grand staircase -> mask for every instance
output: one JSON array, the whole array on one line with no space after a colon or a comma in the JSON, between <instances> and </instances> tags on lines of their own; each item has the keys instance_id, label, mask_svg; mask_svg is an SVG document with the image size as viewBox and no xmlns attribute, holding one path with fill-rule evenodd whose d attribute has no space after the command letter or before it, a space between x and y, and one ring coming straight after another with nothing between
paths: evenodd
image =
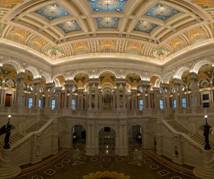
<instances>
[{"instance_id":1,"label":"grand staircase","mask_svg":"<svg viewBox=\"0 0 214 179\"><path fill-rule=\"evenodd\" d=\"M166 122L177 131L185 134L189 136L192 140L201 145L204 145L204 140L203 136L198 133L193 134L187 129L185 127L175 120L170 120Z\"/></svg>"},{"instance_id":2,"label":"grand staircase","mask_svg":"<svg viewBox=\"0 0 214 179\"><path fill-rule=\"evenodd\" d=\"M25 130L25 134L21 134L21 133L17 131L13 133L13 131L11 132L10 141L10 145L13 145L21 139L26 135L32 132L39 130L47 121L48 120L43 120L45 119L41 120L40 120L31 126L29 128ZM4 140L4 135L0 136L0 151L3 150Z\"/></svg>"}]
</instances>

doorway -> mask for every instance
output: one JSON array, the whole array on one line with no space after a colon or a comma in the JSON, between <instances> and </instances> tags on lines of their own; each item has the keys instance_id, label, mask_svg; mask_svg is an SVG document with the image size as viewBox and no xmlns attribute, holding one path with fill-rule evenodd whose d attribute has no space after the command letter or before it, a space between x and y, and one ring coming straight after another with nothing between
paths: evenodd
<instances>
[{"instance_id":1,"label":"doorway","mask_svg":"<svg viewBox=\"0 0 214 179\"><path fill-rule=\"evenodd\" d=\"M86 142L86 132L85 128L81 125L75 125L72 129L72 143L74 148L82 150L85 150Z\"/></svg>"},{"instance_id":2,"label":"doorway","mask_svg":"<svg viewBox=\"0 0 214 179\"><path fill-rule=\"evenodd\" d=\"M131 126L129 130L129 146L131 150L134 149L141 148L142 146L142 127L139 125L133 125L135 126Z\"/></svg>"},{"instance_id":3,"label":"doorway","mask_svg":"<svg viewBox=\"0 0 214 179\"><path fill-rule=\"evenodd\" d=\"M114 155L115 153L115 146L116 138L116 134L115 130L110 127L106 127L102 128L99 132L99 151L100 155Z\"/></svg>"},{"instance_id":4,"label":"doorway","mask_svg":"<svg viewBox=\"0 0 214 179\"><path fill-rule=\"evenodd\" d=\"M10 107L11 105L12 98L12 94L6 94L5 99L5 107Z\"/></svg>"}]
</instances>

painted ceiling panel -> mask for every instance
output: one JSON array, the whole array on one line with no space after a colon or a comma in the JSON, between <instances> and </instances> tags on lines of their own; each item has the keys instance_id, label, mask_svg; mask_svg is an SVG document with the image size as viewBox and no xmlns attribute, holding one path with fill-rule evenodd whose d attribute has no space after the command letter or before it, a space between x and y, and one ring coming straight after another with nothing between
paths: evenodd
<instances>
[{"instance_id":1,"label":"painted ceiling panel","mask_svg":"<svg viewBox=\"0 0 214 179\"><path fill-rule=\"evenodd\" d=\"M173 8L166 5L160 4L160 3L156 5L148 10L145 15L148 16L162 20L167 20L172 17L179 13L179 11Z\"/></svg>"},{"instance_id":2,"label":"painted ceiling panel","mask_svg":"<svg viewBox=\"0 0 214 179\"><path fill-rule=\"evenodd\" d=\"M138 22L134 30L137 31L148 33L151 33L157 26L158 28L158 25L145 21L142 20Z\"/></svg>"},{"instance_id":3,"label":"painted ceiling panel","mask_svg":"<svg viewBox=\"0 0 214 179\"><path fill-rule=\"evenodd\" d=\"M54 0L25 0L0 0L0 30L1 40L6 40L12 43L18 43L32 49L32 53L37 52L47 56L50 60L59 61L64 58L80 54L118 53L124 53L132 55L148 57L161 62L167 57L174 53L201 42L208 41L214 37L214 27L213 23L214 13L214 0L181 0L177 1L165 0L80 0L62 0L58 1ZM191 22L191 24L186 24L186 22Z\"/></svg>"},{"instance_id":4,"label":"painted ceiling panel","mask_svg":"<svg viewBox=\"0 0 214 179\"><path fill-rule=\"evenodd\" d=\"M58 27L66 33L77 31L80 31L81 29L78 23L76 22L78 21L73 20L72 21L68 21L57 25Z\"/></svg>"},{"instance_id":5,"label":"painted ceiling panel","mask_svg":"<svg viewBox=\"0 0 214 179\"><path fill-rule=\"evenodd\" d=\"M126 5L127 0L88 0L88 1L90 4L93 11L100 12L120 12L124 11L125 3Z\"/></svg>"},{"instance_id":6,"label":"painted ceiling panel","mask_svg":"<svg viewBox=\"0 0 214 179\"><path fill-rule=\"evenodd\" d=\"M68 16L69 14L65 9L65 8L56 4L51 4L53 5L49 5L42 7L43 8L37 10L36 13L45 18L49 20L53 20L58 18Z\"/></svg>"},{"instance_id":7,"label":"painted ceiling panel","mask_svg":"<svg viewBox=\"0 0 214 179\"><path fill-rule=\"evenodd\" d=\"M119 23L119 18L115 17L97 17L96 19L97 27L100 28L117 28Z\"/></svg>"}]
</instances>

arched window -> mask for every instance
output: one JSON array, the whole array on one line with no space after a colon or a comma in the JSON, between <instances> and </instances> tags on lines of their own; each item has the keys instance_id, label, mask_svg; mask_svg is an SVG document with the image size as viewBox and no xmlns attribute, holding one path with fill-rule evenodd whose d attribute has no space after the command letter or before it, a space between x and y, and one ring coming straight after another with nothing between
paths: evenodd
<instances>
[{"instance_id":1,"label":"arched window","mask_svg":"<svg viewBox=\"0 0 214 179\"><path fill-rule=\"evenodd\" d=\"M173 99L172 104L173 109L176 109L177 105L177 103L176 99Z\"/></svg>"},{"instance_id":2,"label":"arched window","mask_svg":"<svg viewBox=\"0 0 214 179\"><path fill-rule=\"evenodd\" d=\"M56 99L52 99L51 102L51 110L55 110L56 106Z\"/></svg>"},{"instance_id":3,"label":"arched window","mask_svg":"<svg viewBox=\"0 0 214 179\"><path fill-rule=\"evenodd\" d=\"M182 97L182 99L181 104L183 109L186 109L187 107L187 101L186 97Z\"/></svg>"},{"instance_id":4,"label":"arched window","mask_svg":"<svg viewBox=\"0 0 214 179\"><path fill-rule=\"evenodd\" d=\"M71 109L72 111L76 111L76 106L77 106L76 102L76 98L74 97L72 97L71 102Z\"/></svg>"},{"instance_id":5,"label":"arched window","mask_svg":"<svg viewBox=\"0 0 214 179\"><path fill-rule=\"evenodd\" d=\"M33 106L33 100L31 96L29 99L28 97L28 107L30 110Z\"/></svg>"},{"instance_id":6,"label":"arched window","mask_svg":"<svg viewBox=\"0 0 214 179\"><path fill-rule=\"evenodd\" d=\"M143 111L144 106L144 102L143 99L139 99L138 103L139 105L139 111Z\"/></svg>"},{"instance_id":7,"label":"arched window","mask_svg":"<svg viewBox=\"0 0 214 179\"><path fill-rule=\"evenodd\" d=\"M163 110L164 108L164 100L162 99L160 99L160 103L159 103L160 105L160 109Z\"/></svg>"},{"instance_id":8,"label":"arched window","mask_svg":"<svg viewBox=\"0 0 214 179\"><path fill-rule=\"evenodd\" d=\"M42 100L40 98L38 101L38 107L41 108L42 108Z\"/></svg>"}]
</instances>

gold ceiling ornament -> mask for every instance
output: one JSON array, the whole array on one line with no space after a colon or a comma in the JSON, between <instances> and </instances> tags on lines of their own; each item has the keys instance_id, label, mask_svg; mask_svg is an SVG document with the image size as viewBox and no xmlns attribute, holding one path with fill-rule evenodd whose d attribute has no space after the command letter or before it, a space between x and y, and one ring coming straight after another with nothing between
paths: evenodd
<instances>
[{"instance_id":1,"label":"gold ceiling ornament","mask_svg":"<svg viewBox=\"0 0 214 179\"><path fill-rule=\"evenodd\" d=\"M0 0L0 7L8 8L12 8L13 7L19 3L22 3L24 1L22 0Z\"/></svg>"},{"instance_id":2,"label":"gold ceiling ornament","mask_svg":"<svg viewBox=\"0 0 214 179\"><path fill-rule=\"evenodd\" d=\"M109 171L106 171L102 172L90 173L89 175L85 176L83 176L83 179L130 179L130 177L128 176L123 175L125 174L114 172Z\"/></svg>"},{"instance_id":3,"label":"gold ceiling ornament","mask_svg":"<svg viewBox=\"0 0 214 179\"><path fill-rule=\"evenodd\" d=\"M195 3L200 6L204 8L213 8L214 6L214 1L212 0L194 0L191 2Z\"/></svg>"}]
</instances>

